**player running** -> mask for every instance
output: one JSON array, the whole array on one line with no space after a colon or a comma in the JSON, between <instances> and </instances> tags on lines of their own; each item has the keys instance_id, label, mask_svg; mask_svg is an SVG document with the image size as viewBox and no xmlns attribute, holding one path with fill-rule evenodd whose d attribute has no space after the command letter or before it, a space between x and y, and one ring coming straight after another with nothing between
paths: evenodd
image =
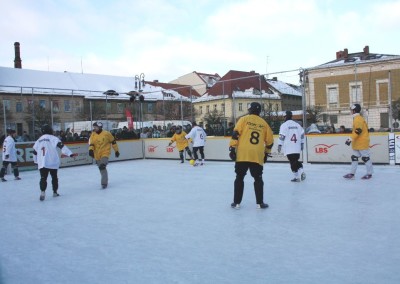
<instances>
[{"instance_id":1,"label":"player running","mask_svg":"<svg viewBox=\"0 0 400 284\"><path fill-rule=\"evenodd\" d=\"M194 166L203 165L204 165L205 161L204 149L206 138L207 136L205 131L199 126L198 126L196 122L192 122L192 128L190 132L184 137L187 139L192 139L193 143L193 151L194 159L196 160ZM197 151L199 151L200 152L201 160L198 158Z\"/></svg>"},{"instance_id":2,"label":"player running","mask_svg":"<svg viewBox=\"0 0 400 284\"><path fill-rule=\"evenodd\" d=\"M305 180L306 176L303 168L303 164L299 160L301 151L303 150L305 137L304 130L299 123L295 122L292 118L292 112L286 110L285 121L280 127L279 133L278 150L278 154L283 150L284 156L285 154L290 163L290 167L295 177L290 181L295 182L299 182Z\"/></svg>"},{"instance_id":3,"label":"player running","mask_svg":"<svg viewBox=\"0 0 400 284\"><path fill-rule=\"evenodd\" d=\"M35 143L33 147L34 161L38 166L40 173L41 178L39 183L41 192L40 197L40 201L43 201L45 198L45 193L47 186L47 179L50 172L52 180L53 197L59 197L58 190L59 185L57 173L60 165L60 160L57 148L61 149L61 153L66 156L73 157L77 156L77 153L72 153L70 149L63 144L59 138L53 135L53 129L48 125L46 124L41 127L42 135Z\"/></svg>"},{"instance_id":4,"label":"player running","mask_svg":"<svg viewBox=\"0 0 400 284\"><path fill-rule=\"evenodd\" d=\"M183 132L182 126L177 126L174 134L171 139L171 140L168 145L170 146L175 142L176 142L176 146L179 152L179 156L182 164L183 162L184 164L184 151L185 149L188 155L189 155L190 159L193 159L192 154L189 148L188 141L185 137L187 134L184 130Z\"/></svg>"}]
</instances>

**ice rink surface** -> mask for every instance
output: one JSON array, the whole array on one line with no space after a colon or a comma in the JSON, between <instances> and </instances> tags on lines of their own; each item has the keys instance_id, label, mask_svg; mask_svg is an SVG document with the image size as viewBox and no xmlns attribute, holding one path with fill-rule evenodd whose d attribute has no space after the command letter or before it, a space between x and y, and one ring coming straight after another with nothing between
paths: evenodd
<instances>
[{"instance_id":1,"label":"ice rink surface","mask_svg":"<svg viewBox=\"0 0 400 284\"><path fill-rule=\"evenodd\" d=\"M109 175L109 187L105 190L100 189L100 173L95 165L59 169L60 197L53 198L50 178L45 202L39 202L39 171L21 172L22 181L14 181L12 174L5 177L10 181L0 183L0 284L139 283L302 283L400 284L400 168L396 166L376 166L372 180L360 180L365 171L365 165L360 165L355 180L346 180L341 177L348 172L350 165L327 165L305 164L307 179L300 183L291 183L292 174L287 163L269 163L264 166L264 201L271 206L265 210L256 209L252 177L246 175L244 197L240 211L229 208L233 198L234 162L208 162L202 168L169 160L137 160L110 163L108 167Z\"/></svg>"}]
</instances>

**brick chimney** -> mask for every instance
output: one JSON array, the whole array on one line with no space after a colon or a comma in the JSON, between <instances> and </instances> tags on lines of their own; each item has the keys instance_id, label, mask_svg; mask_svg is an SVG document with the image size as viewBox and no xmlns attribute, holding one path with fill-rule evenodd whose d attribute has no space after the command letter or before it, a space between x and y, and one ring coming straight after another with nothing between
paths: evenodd
<instances>
[{"instance_id":1,"label":"brick chimney","mask_svg":"<svg viewBox=\"0 0 400 284\"><path fill-rule=\"evenodd\" d=\"M343 52L343 58L346 58L344 59L348 58L348 50L346 47Z\"/></svg>"},{"instance_id":2,"label":"brick chimney","mask_svg":"<svg viewBox=\"0 0 400 284\"><path fill-rule=\"evenodd\" d=\"M369 54L369 46L365 46L363 50L365 56L368 56Z\"/></svg>"},{"instance_id":3,"label":"brick chimney","mask_svg":"<svg viewBox=\"0 0 400 284\"><path fill-rule=\"evenodd\" d=\"M15 51L14 68L18 68L21 69L22 67L22 61L20 55L20 44L19 42L15 42L14 45Z\"/></svg>"}]
</instances>

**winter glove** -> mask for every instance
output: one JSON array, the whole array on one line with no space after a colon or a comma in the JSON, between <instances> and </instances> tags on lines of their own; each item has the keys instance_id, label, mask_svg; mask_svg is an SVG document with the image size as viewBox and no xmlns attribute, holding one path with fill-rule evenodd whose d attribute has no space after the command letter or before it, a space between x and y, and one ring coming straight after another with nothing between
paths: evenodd
<instances>
[{"instance_id":1,"label":"winter glove","mask_svg":"<svg viewBox=\"0 0 400 284\"><path fill-rule=\"evenodd\" d=\"M120 155L119 151L116 151L115 153L115 157L118 158Z\"/></svg>"},{"instance_id":2,"label":"winter glove","mask_svg":"<svg viewBox=\"0 0 400 284\"><path fill-rule=\"evenodd\" d=\"M236 148L234 147L229 147L229 152L230 150L229 154L229 158L230 156L231 160L236 161L236 156L237 158L236 153Z\"/></svg>"},{"instance_id":3,"label":"winter glove","mask_svg":"<svg viewBox=\"0 0 400 284\"><path fill-rule=\"evenodd\" d=\"M278 153L282 153L281 152L282 145L278 145Z\"/></svg>"},{"instance_id":4,"label":"winter glove","mask_svg":"<svg viewBox=\"0 0 400 284\"><path fill-rule=\"evenodd\" d=\"M348 138L345 143L347 146L350 146L351 142L351 140L352 139Z\"/></svg>"},{"instance_id":5,"label":"winter glove","mask_svg":"<svg viewBox=\"0 0 400 284\"><path fill-rule=\"evenodd\" d=\"M5 154L5 159L9 159L9 154L7 154L6 156Z\"/></svg>"},{"instance_id":6,"label":"winter glove","mask_svg":"<svg viewBox=\"0 0 400 284\"><path fill-rule=\"evenodd\" d=\"M89 156L93 158L94 158L94 151L93 150L89 150Z\"/></svg>"},{"instance_id":7,"label":"winter glove","mask_svg":"<svg viewBox=\"0 0 400 284\"><path fill-rule=\"evenodd\" d=\"M72 154L68 157L72 157L70 158L78 156L78 153L74 153Z\"/></svg>"},{"instance_id":8,"label":"winter glove","mask_svg":"<svg viewBox=\"0 0 400 284\"><path fill-rule=\"evenodd\" d=\"M167 145L170 146L172 145L172 142L171 142Z\"/></svg>"},{"instance_id":9,"label":"winter glove","mask_svg":"<svg viewBox=\"0 0 400 284\"><path fill-rule=\"evenodd\" d=\"M264 158L264 163L266 163L269 157L273 157L272 156L270 153L265 153Z\"/></svg>"}]
</instances>

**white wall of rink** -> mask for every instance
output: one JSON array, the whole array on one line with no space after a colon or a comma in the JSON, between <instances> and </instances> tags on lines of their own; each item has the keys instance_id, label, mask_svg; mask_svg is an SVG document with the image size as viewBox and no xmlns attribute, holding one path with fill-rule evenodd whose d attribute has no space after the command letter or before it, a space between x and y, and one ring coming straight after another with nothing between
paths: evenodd
<instances>
[{"instance_id":1,"label":"white wall of rink","mask_svg":"<svg viewBox=\"0 0 400 284\"><path fill-rule=\"evenodd\" d=\"M302 156L303 161L311 163L350 163L350 157L352 153L351 147L344 144L349 134L314 134L306 136L306 146ZM115 158L113 151L109 161L117 161L137 159L178 159L179 155L175 144L168 146L171 138L155 138L153 139L127 140L119 140L118 143L121 154L119 158ZM371 139L370 145L372 162L376 164L400 164L400 133L371 133L370 137ZM205 151L206 160L230 161L228 152L230 137L208 137L206 142ZM66 143L72 152L80 154L75 158L61 158L61 167L65 167L88 164L92 164L93 160L88 155L88 143ZM21 170L35 169L36 167L33 161L33 142L16 143L17 150L18 164ZM272 158L269 159L270 162L287 162L286 157L277 152L278 136L274 135L275 142L272 151Z\"/></svg>"}]
</instances>

